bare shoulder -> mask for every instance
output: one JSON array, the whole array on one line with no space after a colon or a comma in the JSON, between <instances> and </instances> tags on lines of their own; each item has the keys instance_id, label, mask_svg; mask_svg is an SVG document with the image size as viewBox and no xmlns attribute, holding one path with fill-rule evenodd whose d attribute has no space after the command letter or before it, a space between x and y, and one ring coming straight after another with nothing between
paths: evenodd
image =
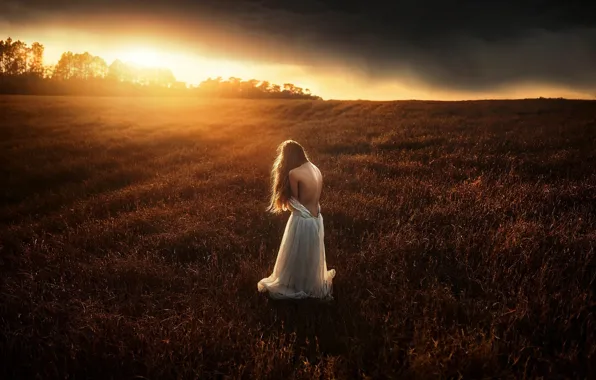
<instances>
[{"instance_id":1,"label":"bare shoulder","mask_svg":"<svg viewBox=\"0 0 596 380\"><path fill-rule=\"evenodd\" d=\"M315 164L311 162L312 166L318 174L321 178L322 176L322 174L320 170Z\"/></svg>"},{"instance_id":2,"label":"bare shoulder","mask_svg":"<svg viewBox=\"0 0 596 380\"><path fill-rule=\"evenodd\" d=\"M300 172L300 168L294 168L289 171L289 177L292 178L299 178L301 174Z\"/></svg>"}]
</instances>

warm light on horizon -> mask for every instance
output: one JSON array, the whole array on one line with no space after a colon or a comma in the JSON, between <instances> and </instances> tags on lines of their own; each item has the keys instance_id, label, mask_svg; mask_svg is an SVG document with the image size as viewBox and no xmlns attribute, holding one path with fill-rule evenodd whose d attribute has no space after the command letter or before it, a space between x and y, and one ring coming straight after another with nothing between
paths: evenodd
<instances>
[{"instance_id":1,"label":"warm light on horizon","mask_svg":"<svg viewBox=\"0 0 596 380\"><path fill-rule=\"evenodd\" d=\"M185 46L175 42L169 44L154 38L136 36L132 37L125 34L101 35L68 29L50 28L8 30L3 39L8 37L28 43L39 42L45 46L44 62L47 66L56 64L64 52L82 53L86 52L104 59L108 65L116 60L141 66L167 68L171 70L176 79L189 85L198 85L206 79L220 77L226 80L233 77L249 80L267 81L276 84L292 83L326 99L349 100L407 100L411 99L428 100L463 100L544 97L557 97L594 99L593 95L562 86L542 83L516 83L486 90L468 91L444 88L426 83L425 78L417 77L406 71L396 71L390 79L371 78L338 62L312 65L266 62L249 58L241 60L215 54L198 46Z\"/></svg>"},{"instance_id":2,"label":"warm light on horizon","mask_svg":"<svg viewBox=\"0 0 596 380\"><path fill-rule=\"evenodd\" d=\"M126 63L131 63L139 66L148 67L162 67L167 66L167 61L164 57L163 53L153 49L147 48L138 48L122 52L119 59Z\"/></svg>"},{"instance_id":3,"label":"warm light on horizon","mask_svg":"<svg viewBox=\"0 0 596 380\"><path fill-rule=\"evenodd\" d=\"M203 80L220 77L225 80L234 77L245 80L254 79L282 85L289 82L301 87L310 89L313 94L321 96L326 99L387 101L394 100L462 100L505 99L539 97L564 97L572 99L587 99L586 94L561 87L536 83L521 83L496 89L474 93L433 88L420 81L414 80L406 75L405 80L398 80L371 82L358 76L343 68L333 68L329 71L310 73L301 65L269 64L250 61L242 61L208 57L190 53L168 52L148 44L134 44L114 49L81 49L72 52L81 53L85 51L104 58L109 66L115 60L145 67L158 67L170 69L178 81L184 82L190 85L199 85ZM46 46L46 50L66 52L72 50L67 48L62 49L53 44L46 45L43 41L38 41ZM45 64L56 64L60 56L54 53L45 57ZM53 60L48 59L53 56Z\"/></svg>"},{"instance_id":4,"label":"warm light on horizon","mask_svg":"<svg viewBox=\"0 0 596 380\"><path fill-rule=\"evenodd\" d=\"M199 85L203 80L220 77L226 80L233 76L244 80L253 79L261 81L269 81L276 84L291 83L304 88L309 88L315 95L319 87L301 67L296 65L262 63L248 60L242 61L204 55L193 52L185 52L182 48L175 46L168 50L158 47L159 44L152 44L145 41L127 41L116 44L101 44L89 42L83 42L78 38L71 40L66 35L56 34L52 38L36 39L28 35L11 37L15 39L20 39L27 43L39 42L45 46L44 65L56 65L64 52L82 53L86 52L104 59L108 65L116 60L144 67L158 67L170 69L177 79L190 85Z\"/></svg>"}]
</instances>

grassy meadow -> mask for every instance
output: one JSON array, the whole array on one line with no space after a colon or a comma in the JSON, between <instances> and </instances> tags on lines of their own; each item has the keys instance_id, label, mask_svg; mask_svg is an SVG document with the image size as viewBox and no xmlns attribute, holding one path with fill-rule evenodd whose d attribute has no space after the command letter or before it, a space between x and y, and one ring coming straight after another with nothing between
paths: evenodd
<instances>
[{"instance_id":1,"label":"grassy meadow","mask_svg":"<svg viewBox=\"0 0 596 380\"><path fill-rule=\"evenodd\" d=\"M165 98L5 97L0 97L0 355L4 358L0 378L151 378L245 378L268 379L334 378L586 378L596 376L596 102L555 100L448 102L358 102L283 100L206 100ZM257 282L271 272L288 215L268 215L269 173L277 144L290 137L302 143L325 177L322 201L328 267L336 269L333 302L276 302L257 292Z\"/></svg>"}]
</instances>

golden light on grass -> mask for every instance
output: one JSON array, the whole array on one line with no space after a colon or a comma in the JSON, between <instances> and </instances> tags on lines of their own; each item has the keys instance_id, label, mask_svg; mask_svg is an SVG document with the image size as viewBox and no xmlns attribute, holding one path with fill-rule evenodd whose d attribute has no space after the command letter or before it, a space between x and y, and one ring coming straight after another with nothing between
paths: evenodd
<instances>
[{"instance_id":1,"label":"golden light on grass","mask_svg":"<svg viewBox=\"0 0 596 380\"><path fill-rule=\"evenodd\" d=\"M5 133L0 158L6 172L0 197L0 241L2 248L1 334L12 358L29 358L26 367L15 359L0 367L0 378L34 378L36 373L106 377L119 373L148 377L208 377L213 368L232 377L267 378L308 378L349 378L352 373L383 374L390 378L478 377L587 377L596 335L596 316L586 305L594 300L596 221L592 190L596 187L593 126L596 110L592 103L557 100L474 102L325 102L139 97L4 97L0 104L0 127ZM278 143L289 137L302 141L326 178L322 213L329 222L325 237L327 261L341 270L341 280L334 284L335 304L275 304L256 294L256 281L272 269L287 216L269 217L265 215L271 163ZM59 366L53 358L56 352L65 353Z\"/></svg>"}]
</instances>

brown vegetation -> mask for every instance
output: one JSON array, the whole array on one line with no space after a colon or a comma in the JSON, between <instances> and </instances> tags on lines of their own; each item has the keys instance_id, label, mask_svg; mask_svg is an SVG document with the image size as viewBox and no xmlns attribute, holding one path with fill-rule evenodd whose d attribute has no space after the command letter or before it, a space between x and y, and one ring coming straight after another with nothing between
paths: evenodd
<instances>
[{"instance_id":1,"label":"brown vegetation","mask_svg":"<svg viewBox=\"0 0 596 380\"><path fill-rule=\"evenodd\" d=\"M0 178L0 354L4 359L1 378L62 378L66 376L86 378L213 378L333 378L536 377L594 377L596 357L595 269L596 213L596 108L593 102L550 100L459 102L381 102L261 101L172 99L0 97ZM329 267L337 270L334 286L335 301L328 304L274 302L256 291L256 282L271 271L287 217L266 214L270 169L277 144L288 137L301 141L326 177L322 205Z\"/></svg>"}]
</instances>

